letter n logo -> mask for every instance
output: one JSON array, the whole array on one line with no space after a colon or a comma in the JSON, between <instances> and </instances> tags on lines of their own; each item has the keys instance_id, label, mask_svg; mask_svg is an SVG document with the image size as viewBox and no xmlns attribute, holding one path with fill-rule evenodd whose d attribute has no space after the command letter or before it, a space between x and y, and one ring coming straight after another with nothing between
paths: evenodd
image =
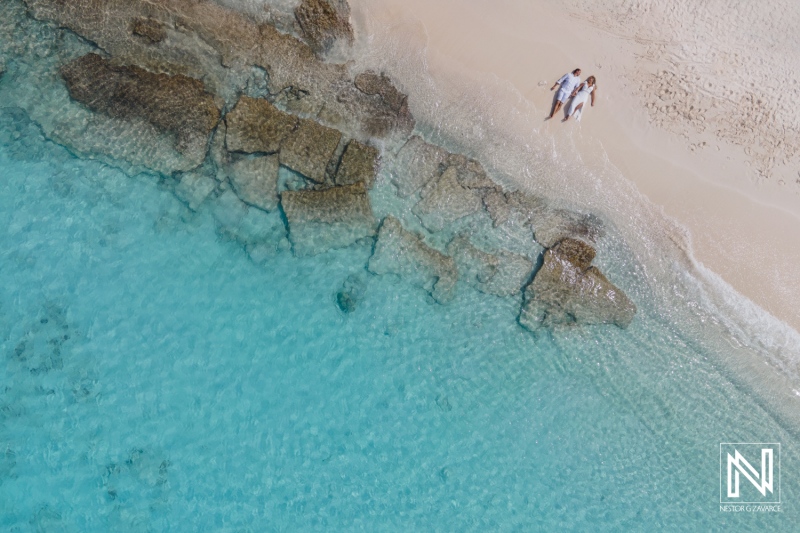
<instances>
[{"instance_id":1,"label":"letter n logo","mask_svg":"<svg viewBox=\"0 0 800 533\"><path fill-rule=\"evenodd\" d=\"M720 443L720 503L780 503L780 443Z\"/></svg>"}]
</instances>

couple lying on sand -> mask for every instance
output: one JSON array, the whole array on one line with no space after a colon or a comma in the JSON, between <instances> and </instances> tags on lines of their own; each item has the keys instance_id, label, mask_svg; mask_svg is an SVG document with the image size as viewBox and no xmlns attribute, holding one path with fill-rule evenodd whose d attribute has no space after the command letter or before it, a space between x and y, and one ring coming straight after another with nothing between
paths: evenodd
<instances>
[{"instance_id":1,"label":"couple lying on sand","mask_svg":"<svg viewBox=\"0 0 800 533\"><path fill-rule=\"evenodd\" d=\"M559 87L556 97L555 105L548 119L552 118L569 98L573 98L566 108L566 116L561 122L567 121L575 113L576 120L580 121L581 116L584 105L591 96L591 105L594 107L596 91L596 80L594 76L590 76L582 84L579 77L582 71L578 68L564 75L551 87L551 91Z\"/></svg>"}]
</instances>

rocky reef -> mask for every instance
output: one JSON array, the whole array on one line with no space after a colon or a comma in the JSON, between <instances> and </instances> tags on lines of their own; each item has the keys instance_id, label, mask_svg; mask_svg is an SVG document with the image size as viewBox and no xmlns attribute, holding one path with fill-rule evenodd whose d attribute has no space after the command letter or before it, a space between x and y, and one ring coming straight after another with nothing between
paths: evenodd
<instances>
[{"instance_id":1,"label":"rocky reef","mask_svg":"<svg viewBox=\"0 0 800 533\"><path fill-rule=\"evenodd\" d=\"M381 226L373 254L368 265L370 271L376 274L395 274L424 289L439 303L446 303L454 298L458 276L458 272L455 262L452 258L425 244L422 237L406 230L396 218L387 215Z\"/></svg>"},{"instance_id":2,"label":"rocky reef","mask_svg":"<svg viewBox=\"0 0 800 533\"><path fill-rule=\"evenodd\" d=\"M459 286L468 285L491 297L515 298L522 304L518 323L531 330L605 324L628 327L637 311L632 301L591 264L606 232L598 216L560 207L528 192L507 190L479 160L427 141L416 129L407 98L388 72L356 71L353 63L329 60L344 54L355 37L345 0L302 0L288 15L294 22L267 24L208 0L8 0L0 9L0 14L17 22L0 26L0 65L14 65L14 54L25 56L42 82L35 95L7 92L2 95L25 112L47 137L70 148L77 156L99 158L132 174L153 173L192 211L208 210L217 219L219 234L241 243L254 261L268 265L267 255L290 248L296 256L310 256L355 245L370 256L363 271L347 279L336 294L336 305L345 313L355 312L366 293L369 277L392 274L427 292L435 303L446 304L458 297ZM51 35L47 53L19 40L22 21L32 34ZM373 196L389 193L394 199L373 211Z\"/></svg>"},{"instance_id":3,"label":"rocky reef","mask_svg":"<svg viewBox=\"0 0 800 533\"><path fill-rule=\"evenodd\" d=\"M591 265L596 251L590 246L576 239L567 238L562 240L544 254L544 262L533 281L525 290L525 300L520 316L520 323L525 327L534 331L542 327L552 328L566 326L598 324L614 324L623 328L628 327L636 312L636 307L622 291L609 282L599 270Z\"/></svg>"},{"instance_id":4,"label":"rocky reef","mask_svg":"<svg viewBox=\"0 0 800 533\"><path fill-rule=\"evenodd\" d=\"M297 255L314 255L331 249L344 247L354 243L360 239L374 235L376 222L373 216L367 192L362 183L319 190L284 191L281 195L281 206L285 214L289 231L289 238Z\"/></svg>"},{"instance_id":5,"label":"rocky reef","mask_svg":"<svg viewBox=\"0 0 800 533\"><path fill-rule=\"evenodd\" d=\"M92 52L67 64L60 71L72 98L92 110L119 119L143 119L161 132L175 135L175 149L200 164L205 158L209 136L221 117L212 95L205 91L203 84L198 80L181 75L173 76L149 72L136 66L115 66L110 61Z\"/></svg>"}]
</instances>

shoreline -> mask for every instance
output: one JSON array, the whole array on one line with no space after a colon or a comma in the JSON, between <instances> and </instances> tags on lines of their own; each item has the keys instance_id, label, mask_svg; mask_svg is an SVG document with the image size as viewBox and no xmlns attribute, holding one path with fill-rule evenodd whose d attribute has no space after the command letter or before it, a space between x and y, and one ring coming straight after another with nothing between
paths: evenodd
<instances>
[{"instance_id":1,"label":"shoreline","mask_svg":"<svg viewBox=\"0 0 800 533\"><path fill-rule=\"evenodd\" d=\"M442 72L491 78L508 87L508 108L530 107L521 111L521 120L509 127L521 135L525 126L550 139L560 147L573 146L589 169L617 169L655 208L690 232L686 253L767 312L799 331L800 320L792 306L800 296L800 287L790 282L800 278L800 249L792 245L800 239L800 194L786 194L787 187L766 180L754 181L746 153L739 147L721 141L703 141L709 134L676 134L652 123L628 79L639 44L617 37L543 1L528 7L515 0L495 4L462 6L452 0L429 4L419 1L382 0L378 3L353 2L356 25L372 24L404 32L412 31L420 42L429 74L435 78ZM583 68L583 76L598 75L598 105L587 110L581 124L544 121L554 94L548 90L557 77L576 66ZM458 12L458 24L451 23L453 13Z\"/></svg>"}]
</instances>

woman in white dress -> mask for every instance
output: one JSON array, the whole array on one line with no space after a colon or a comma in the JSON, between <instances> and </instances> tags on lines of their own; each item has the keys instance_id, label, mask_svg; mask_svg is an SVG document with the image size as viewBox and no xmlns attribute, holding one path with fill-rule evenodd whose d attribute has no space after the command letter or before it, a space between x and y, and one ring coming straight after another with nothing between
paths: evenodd
<instances>
[{"instance_id":1,"label":"woman in white dress","mask_svg":"<svg viewBox=\"0 0 800 533\"><path fill-rule=\"evenodd\" d=\"M577 121L580 121L583 107L591 97L591 105L594 106L595 102L595 96L597 91L596 78L593 76L589 76L585 82L576 87L572 94L572 99L567 108L567 114L562 122L567 121L574 113Z\"/></svg>"}]
</instances>

